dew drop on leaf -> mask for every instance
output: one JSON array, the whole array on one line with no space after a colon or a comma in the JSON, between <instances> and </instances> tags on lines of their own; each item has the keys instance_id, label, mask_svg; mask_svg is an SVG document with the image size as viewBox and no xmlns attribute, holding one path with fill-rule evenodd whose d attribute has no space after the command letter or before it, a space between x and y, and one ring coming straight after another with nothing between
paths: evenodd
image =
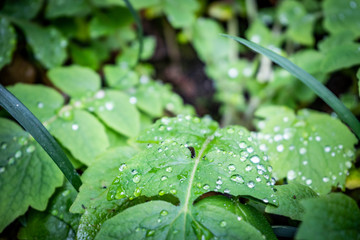
<instances>
[{"instance_id":1,"label":"dew drop on leaf","mask_svg":"<svg viewBox=\"0 0 360 240\"><path fill-rule=\"evenodd\" d=\"M110 102L106 102L105 104L105 108L109 111L112 111L114 108L114 103Z\"/></svg>"},{"instance_id":2,"label":"dew drop on leaf","mask_svg":"<svg viewBox=\"0 0 360 240\"><path fill-rule=\"evenodd\" d=\"M31 145L27 147L26 150L27 153L31 153L34 152L35 148L35 146L33 145Z\"/></svg>"},{"instance_id":3,"label":"dew drop on leaf","mask_svg":"<svg viewBox=\"0 0 360 240\"><path fill-rule=\"evenodd\" d=\"M240 183L244 183L244 181L243 177L238 174L235 174L231 176L230 179L235 182Z\"/></svg>"},{"instance_id":4,"label":"dew drop on leaf","mask_svg":"<svg viewBox=\"0 0 360 240\"><path fill-rule=\"evenodd\" d=\"M252 163L256 163L255 164L260 162L260 158L256 155L255 155L251 157L250 160Z\"/></svg>"},{"instance_id":5,"label":"dew drop on leaf","mask_svg":"<svg viewBox=\"0 0 360 240\"><path fill-rule=\"evenodd\" d=\"M158 196L162 196L165 195L165 191L161 190L160 190L158 194L160 195Z\"/></svg>"},{"instance_id":6,"label":"dew drop on leaf","mask_svg":"<svg viewBox=\"0 0 360 240\"><path fill-rule=\"evenodd\" d=\"M168 177L164 175L164 176L161 177L161 181L164 181L168 179Z\"/></svg>"},{"instance_id":7,"label":"dew drop on leaf","mask_svg":"<svg viewBox=\"0 0 360 240\"><path fill-rule=\"evenodd\" d=\"M79 125L75 124L72 124L72 130L77 131L79 129Z\"/></svg>"},{"instance_id":8,"label":"dew drop on leaf","mask_svg":"<svg viewBox=\"0 0 360 240\"><path fill-rule=\"evenodd\" d=\"M124 163L122 163L119 168L120 173L121 172L124 171L125 167L126 169L126 164Z\"/></svg>"},{"instance_id":9,"label":"dew drop on leaf","mask_svg":"<svg viewBox=\"0 0 360 240\"><path fill-rule=\"evenodd\" d=\"M226 221L221 221L220 224L221 227L226 227L227 224Z\"/></svg>"},{"instance_id":10,"label":"dew drop on leaf","mask_svg":"<svg viewBox=\"0 0 360 240\"><path fill-rule=\"evenodd\" d=\"M6 142L2 142L0 145L1 150L5 150L6 149L8 144Z\"/></svg>"},{"instance_id":11,"label":"dew drop on leaf","mask_svg":"<svg viewBox=\"0 0 360 240\"><path fill-rule=\"evenodd\" d=\"M174 189L171 189L170 192L170 193L174 195L178 192Z\"/></svg>"},{"instance_id":12,"label":"dew drop on leaf","mask_svg":"<svg viewBox=\"0 0 360 240\"><path fill-rule=\"evenodd\" d=\"M22 146L27 144L27 139L24 137L20 137L18 141L19 145L21 145Z\"/></svg>"},{"instance_id":13,"label":"dew drop on leaf","mask_svg":"<svg viewBox=\"0 0 360 240\"><path fill-rule=\"evenodd\" d=\"M135 175L133 178L133 182L135 183L139 183L141 180L141 175L139 174Z\"/></svg>"},{"instance_id":14,"label":"dew drop on leaf","mask_svg":"<svg viewBox=\"0 0 360 240\"><path fill-rule=\"evenodd\" d=\"M239 143L239 147L242 149L246 148L247 146L247 144L246 143L242 141L242 142Z\"/></svg>"},{"instance_id":15,"label":"dew drop on leaf","mask_svg":"<svg viewBox=\"0 0 360 240\"><path fill-rule=\"evenodd\" d=\"M155 230L149 230L148 232L147 230L146 237L150 237L154 235L155 234Z\"/></svg>"},{"instance_id":16,"label":"dew drop on leaf","mask_svg":"<svg viewBox=\"0 0 360 240\"><path fill-rule=\"evenodd\" d=\"M162 210L160 213L161 216L167 216L168 215L168 211L166 210Z\"/></svg>"},{"instance_id":17,"label":"dew drop on leaf","mask_svg":"<svg viewBox=\"0 0 360 240\"><path fill-rule=\"evenodd\" d=\"M166 168L166 172L167 172L171 173L172 171L172 167L168 167Z\"/></svg>"},{"instance_id":18,"label":"dew drop on leaf","mask_svg":"<svg viewBox=\"0 0 360 240\"><path fill-rule=\"evenodd\" d=\"M204 184L203 187L204 190L209 190L210 188L211 187L207 184Z\"/></svg>"},{"instance_id":19,"label":"dew drop on leaf","mask_svg":"<svg viewBox=\"0 0 360 240\"><path fill-rule=\"evenodd\" d=\"M300 154L303 155L307 152L306 148L300 148L299 151Z\"/></svg>"},{"instance_id":20,"label":"dew drop on leaf","mask_svg":"<svg viewBox=\"0 0 360 240\"><path fill-rule=\"evenodd\" d=\"M15 158L20 158L22 156L22 152L19 150L15 153L14 157L15 155Z\"/></svg>"},{"instance_id":21,"label":"dew drop on leaf","mask_svg":"<svg viewBox=\"0 0 360 240\"><path fill-rule=\"evenodd\" d=\"M324 177L322 178L323 182L327 183L328 182L329 182L330 179L328 177Z\"/></svg>"},{"instance_id":22,"label":"dew drop on leaf","mask_svg":"<svg viewBox=\"0 0 360 240\"><path fill-rule=\"evenodd\" d=\"M141 188L137 187L134 192L134 196L136 197L139 197L141 194Z\"/></svg>"},{"instance_id":23,"label":"dew drop on leaf","mask_svg":"<svg viewBox=\"0 0 360 240\"><path fill-rule=\"evenodd\" d=\"M296 178L296 174L294 170L290 170L289 172L288 170L287 177L288 180L292 180Z\"/></svg>"},{"instance_id":24,"label":"dew drop on leaf","mask_svg":"<svg viewBox=\"0 0 360 240\"><path fill-rule=\"evenodd\" d=\"M253 167L249 164L245 167L245 171L247 171L247 172L251 171Z\"/></svg>"},{"instance_id":25,"label":"dew drop on leaf","mask_svg":"<svg viewBox=\"0 0 360 240\"><path fill-rule=\"evenodd\" d=\"M231 172L235 170L236 170L236 168L234 164L229 164L228 167L229 171Z\"/></svg>"},{"instance_id":26,"label":"dew drop on leaf","mask_svg":"<svg viewBox=\"0 0 360 240\"><path fill-rule=\"evenodd\" d=\"M312 184L312 180L311 179L307 179L306 182L307 185L311 185Z\"/></svg>"},{"instance_id":27,"label":"dew drop on leaf","mask_svg":"<svg viewBox=\"0 0 360 240\"><path fill-rule=\"evenodd\" d=\"M40 102L38 102L37 105L38 108L42 109L44 107L44 103Z\"/></svg>"},{"instance_id":28,"label":"dew drop on leaf","mask_svg":"<svg viewBox=\"0 0 360 240\"><path fill-rule=\"evenodd\" d=\"M330 152L331 151L331 147L329 146L325 146L324 149L325 152Z\"/></svg>"},{"instance_id":29,"label":"dew drop on leaf","mask_svg":"<svg viewBox=\"0 0 360 240\"><path fill-rule=\"evenodd\" d=\"M250 188L254 188L255 187L255 183L253 181L249 181L247 184L248 187Z\"/></svg>"},{"instance_id":30,"label":"dew drop on leaf","mask_svg":"<svg viewBox=\"0 0 360 240\"><path fill-rule=\"evenodd\" d=\"M284 146L281 144L277 146L276 149L278 152L283 152L284 150Z\"/></svg>"}]
</instances>

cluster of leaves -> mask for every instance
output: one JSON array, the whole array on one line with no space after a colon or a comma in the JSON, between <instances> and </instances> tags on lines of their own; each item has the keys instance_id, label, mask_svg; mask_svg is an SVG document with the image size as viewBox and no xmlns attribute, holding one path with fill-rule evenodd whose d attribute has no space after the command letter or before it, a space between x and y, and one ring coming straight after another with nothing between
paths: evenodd
<instances>
[{"instance_id":1,"label":"cluster of leaves","mask_svg":"<svg viewBox=\"0 0 360 240\"><path fill-rule=\"evenodd\" d=\"M92 70L87 68L73 65L69 67L58 67L49 71L48 75L53 84L70 98L67 105L63 96L52 88L41 85L18 84L7 88L25 104L61 144L76 168L80 168L84 165L89 166L93 163L98 155L102 154L112 147L127 145L131 145L131 138L137 136L140 130L150 124L155 117L163 116L165 110L174 114L193 112L190 107L184 106L179 96L172 92L169 86L152 80L144 74L139 83L137 78L127 78L125 82L120 80L122 86L118 87L116 77L121 79L122 76L118 74L114 76L113 71L121 71L121 67L109 66L104 71L111 70L106 74L106 80L112 88L101 89L101 80L98 74ZM2 220L1 229L27 210L29 206L42 211L46 206L48 199L57 187L62 185L63 178L61 173L56 166L29 134L24 132L16 123L1 117L1 155L0 178L2 183L6 182L10 184L1 184L1 190L8 194L2 194L1 201L2 205L1 210Z\"/></svg>"}]
</instances>

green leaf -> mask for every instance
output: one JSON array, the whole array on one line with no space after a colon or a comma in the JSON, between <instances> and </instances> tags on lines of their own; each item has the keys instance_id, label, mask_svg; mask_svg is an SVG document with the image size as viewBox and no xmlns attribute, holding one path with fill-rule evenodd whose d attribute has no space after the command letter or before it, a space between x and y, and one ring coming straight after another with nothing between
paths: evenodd
<instances>
[{"instance_id":1,"label":"green leaf","mask_svg":"<svg viewBox=\"0 0 360 240\"><path fill-rule=\"evenodd\" d=\"M143 239L147 238L160 239L209 239L216 237L223 239L237 239L241 236L242 239L263 239L262 234L255 228L245 221L239 220L237 215L229 212L221 207L207 205L197 208L196 207L190 212L183 212L182 208L163 201L150 201L150 202L138 205L122 212L104 223L96 239Z\"/></svg>"},{"instance_id":2,"label":"green leaf","mask_svg":"<svg viewBox=\"0 0 360 240\"><path fill-rule=\"evenodd\" d=\"M287 36L295 42L299 43L300 44L311 46L314 44L315 40L313 32L314 27L316 19L314 16L310 15L305 15L305 16L301 18L297 21L290 25L286 32Z\"/></svg>"},{"instance_id":3,"label":"green leaf","mask_svg":"<svg viewBox=\"0 0 360 240\"><path fill-rule=\"evenodd\" d=\"M276 10L276 14L278 19L281 24L286 26L291 25L293 24L304 16L306 15L306 10L302 3L297 1L292 0L288 0L280 3L280 4Z\"/></svg>"},{"instance_id":4,"label":"green leaf","mask_svg":"<svg viewBox=\"0 0 360 240\"><path fill-rule=\"evenodd\" d=\"M100 91L96 94L102 98L98 98L89 105L94 106L94 111L97 116L102 120L111 128L124 135L131 137L137 136L139 132L140 128L140 116L138 111L134 105L130 103L128 95L125 94L119 91L110 90Z\"/></svg>"},{"instance_id":5,"label":"green leaf","mask_svg":"<svg viewBox=\"0 0 360 240\"><path fill-rule=\"evenodd\" d=\"M63 17L84 16L88 14L91 10L89 5L87 1L85 0L79 0L75 1L67 0L51 0L47 2L46 13L46 17L51 19L52 18Z\"/></svg>"},{"instance_id":6,"label":"green leaf","mask_svg":"<svg viewBox=\"0 0 360 240\"><path fill-rule=\"evenodd\" d=\"M75 239L76 234L74 230L65 222L61 221L61 220L54 216L44 212L39 212L33 210L29 212L27 221L26 222L26 226L20 229L18 233L17 238L21 240L36 239Z\"/></svg>"},{"instance_id":7,"label":"green leaf","mask_svg":"<svg viewBox=\"0 0 360 240\"><path fill-rule=\"evenodd\" d=\"M74 63L78 65L96 70L98 69L100 65L102 60L99 55L93 48L89 47L81 47L73 43L70 46L70 54L72 59Z\"/></svg>"},{"instance_id":8,"label":"green leaf","mask_svg":"<svg viewBox=\"0 0 360 240\"><path fill-rule=\"evenodd\" d=\"M341 32L345 30L349 30L353 32L356 36L360 36L360 17L359 19L360 11L360 0L344 0L340 1L334 0L325 0L322 5L323 5L324 17L324 25L325 29L329 31L330 33L335 34Z\"/></svg>"},{"instance_id":9,"label":"green leaf","mask_svg":"<svg viewBox=\"0 0 360 240\"><path fill-rule=\"evenodd\" d=\"M323 61L321 66L324 72L331 72L339 70L344 68L348 68L360 64L360 44L352 43L347 43L345 44L339 45L327 51L324 55L324 61Z\"/></svg>"},{"instance_id":10,"label":"green leaf","mask_svg":"<svg viewBox=\"0 0 360 240\"><path fill-rule=\"evenodd\" d=\"M146 220L148 215L143 212L141 204L133 208L143 213L142 217L135 222L130 217L123 220L128 222L130 228L136 228L138 223L147 222L152 225L152 229L165 225L168 230L174 227L180 231L181 236L186 232L191 233L190 226L195 224L196 229L205 223L192 219L196 218L192 204L199 196L210 191L214 191L235 195L249 196L265 203L276 204L273 187L275 182L271 177L272 168L267 164L267 157L263 155L246 129L239 127L230 127L219 130L217 123L207 118L202 119L188 116L180 116L176 118L161 118L154 126L138 138L140 142L148 143L147 149L128 160L124 160L119 169L120 173L111 186L108 195L109 199L137 198L142 196L151 197L162 197L172 195L180 200L180 206L166 209L171 217L168 221L156 222L161 210L157 212L154 222L155 212ZM222 219L230 224L221 232L216 230L209 230L216 236L221 236L223 232L233 228L229 214L228 219ZM208 224L215 224L209 219ZM166 203L160 205L166 208ZM217 219L218 225L221 219Z\"/></svg>"},{"instance_id":11,"label":"green leaf","mask_svg":"<svg viewBox=\"0 0 360 240\"><path fill-rule=\"evenodd\" d=\"M62 107L64 103L64 99L58 92L51 88L41 85L32 85L19 83L13 86L8 87L8 90L13 94L21 101L22 101L27 108L42 122L44 122L55 116L58 110Z\"/></svg>"},{"instance_id":12,"label":"green leaf","mask_svg":"<svg viewBox=\"0 0 360 240\"><path fill-rule=\"evenodd\" d=\"M126 90L135 86L139 81L139 77L137 73L126 67L122 67L115 65L106 65L104 68L104 72L106 80L106 82L110 87L122 90Z\"/></svg>"},{"instance_id":13,"label":"green leaf","mask_svg":"<svg viewBox=\"0 0 360 240\"><path fill-rule=\"evenodd\" d=\"M296 235L296 239L313 239L315 238L320 240L351 239L359 239L360 233L360 211L355 201L351 198L341 193L331 193L329 195L314 199L306 199L301 202L305 209L305 213L303 221Z\"/></svg>"},{"instance_id":14,"label":"green leaf","mask_svg":"<svg viewBox=\"0 0 360 240\"><path fill-rule=\"evenodd\" d=\"M279 206L277 207L271 205L267 205L265 211L269 213L286 216L292 219L297 220L302 220L304 212L304 209L300 203L301 200L309 198L313 198L318 196L316 192L315 192L310 188L301 184L294 182L286 185L281 185L276 187L277 190L276 195L279 201Z\"/></svg>"},{"instance_id":15,"label":"green leaf","mask_svg":"<svg viewBox=\"0 0 360 240\"><path fill-rule=\"evenodd\" d=\"M319 48L321 52L325 53L333 48L339 47L339 46L353 42L354 39L356 39L356 35L352 32L346 30L339 33L332 35L326 37L318 43L318 48Z\"/></svg>"},{"instance_id":16,"label":"green leaf","mask_svg":"<svg viewBox=\"0 0 360 240\"><path fill-rule=\"evenodd\" d=\"M54 195L50 200L47 208L45 212L40 212L31 210L26 214L25 219L26 223L24 227L20 228L17 238L22 239L74 239L80 218L80 214L72 214L69 212L69 208L78 193L74 189L70 184L65 183L65 186L58 189Z\"/></svg>"},{"instance_id":17,"label":"green leaf","mask_svg":"<svg viewBox=\"0 0 360 240\"><path fill-rule=\"evenodd\" d=\"M338 114L339 118L349 125L349 126L357 136L360 139L360 122L356 118L331 91L321 84L321 83L308 73L291 62L285 58L269 50L258 45L241 38L229 36L230 35L222 35L235 40L244 45L249 47L253 50L262 54L263 54L282 67L300 80L306 85L310 88L323 100Z\"/></svg>"},{"instance_id":18,"label":"green leaf","mask_svg":"<svg viewBox=\"0 0 360 240\"><path fill-rule=\"evenodd\" d=\"M40 10L43 4L44 0L15 0L17 1L9 0L5 0L5 2L2 6L0 13L11 16L11 17L29 20L35 17Z\"/></svg>"},{"instance_id":19,"label":"green leaf","mask_svg":"<svg viewBox=\"0 0 360 240\"><path fill-rule=\"evenodd\" d=\"M13 53L16 47L16 34L14 28L12 27L7 19L3 17L0 17L0 33L1 31L0 38L0 69L11 62Z\"/></svg>"},{"instance_id":20,"label":"green leaf","mask_svg":"<svg viewBox=\"0 0 360 240\"><path fill-rule=\"evenodd\" d=\"M283 39L279 36L274 34L261 20L258 20L253 23L249 27L246 32L246 37L252 41L262 46L263 46L275 49L280 50L278 47L281 43Z\"/></svg>"},{"instance_id":21,"label":"green leaf","mask_svg":"<svg viewBox=\"0 0 360 240\"><path fill-rule=\"evenodd\" d=\"M257 126L261 130L257 137L262 144L262 150L267 151L271 165L274 167L274 175L279 179L286 177L289 182L295 180L309 186L319 193L324 194L330 192L332 187L344 186L347 173L352 164L354 157L354 146L357 142L356 137L350 132L348 128L337 119L331 117L326 114L308 110L299 110L296 116L294 111L288 108L271 106L261 108L254 114L263 121L258 122Z\"/></svg>"},{"instance_id":22,"label":"green leaf","mask_svg":"<svg viewBox=\"0 0 360 240\"><path fill-rule=\"evenodd\" d=\"M93 95L95 92L99 90L101 85L101 81L99 75L94 71L88 68L74 65L66 67L60 67L54 68L48 71L48 76L54 85L66 93L70 96L76 98L80 98L80 97Z\"/></svg>"},{"instance_id":23,"label":"green leaf","mask_svg":"<svg viewBox=\"0 0 360 240\"><path fill-rule=\"evenodd\" d=\"M0 84L0 105L18 121L23 127L26 130L30 133L46 152L52 159L70 182L74 187L77 190L81 184L80 178L76 172L72 165L59 145L55 140L36 117L13 95L9 92Z\"/></svg>"},{"instance_id":24,"label":"green leaf","mask_svg":"<svg viewBox=\"0 0 360 240\"><path fill-rule=\"evenodd\" d=\"M64 178L58 168L47 154L38 143L33 140L30 135L19 126L10 120L4 119L0 119L0 193L0 215L2 216L0 222L0 232L10 223L19 216L25 213L29 206L39 210L45 210L49 198L54 192L56 187L61 186Z\"/></svg>"},{"instance_id":25,"label":"green leaf","mask_svg":"<svg viewBox=\"0 0 360 240\"><path fill-rule=\"evenodd\" d=\"M43 64L47 68L51 68L56 67L64 63L67 57L66 49L67 45L67 41L58 30L53 27L47 27L45 28L36 24L24 21L14 21L24 32L28 43L31 47L33 51L35 58Z\"/></svg>"},{"instance_id":26,"label":"green leaf","mask_svg":"<svg viewBox=\"0 0 360 240\"><path fill-rule=\"evenodd\" d=\"M67 148L76 159L89 166L94 162L96 157L107 149L109 145L108 139L106 135L104 126L92 115L85 111L81 110L69 110L68 113L63 115L70 116L69 119L61 118L57 118L49 124L49 130L53 135L56 138L60 141L63 146Z\"/></svg>"}]
</instances>

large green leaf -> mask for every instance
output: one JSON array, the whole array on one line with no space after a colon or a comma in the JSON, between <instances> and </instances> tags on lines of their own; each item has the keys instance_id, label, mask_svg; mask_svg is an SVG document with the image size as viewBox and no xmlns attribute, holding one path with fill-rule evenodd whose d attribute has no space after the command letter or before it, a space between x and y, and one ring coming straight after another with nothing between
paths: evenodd
<instances>
[{"instance_id":1,"label":"large green leaf","mask_svg":"<svg viewBox=\"0 0 360 240\"><path fill-rule=\"evenodd\" d=\"M105 151L109 147L109 142L103 125L91 114L83 110L76 109L64 112L63 117L56 118L54 121L49 124L49 130L53 135L56 138L60 141L63 146L69 150L76 159L87 165L91 165L97 156Z\"/></svg>"},{"instance_id":2,"label":"large green leaf","mask_svg":"<svg viewBox=\"0 0 360 240\"><path fill-rule=\"evenodd\" d=\"M156 238L165 239L169 232L173 238L178 236L172 232L176 230L180 233L178 239L191 238L195 237L195 233L204 230L218 237L225 235L239 234L234 226L243 227L241 222L236 223L232 219L237 219L235 215L227 214L217 215L216 225L220 228L215 227L215 215L205 210L198 212L193 206L193 201L206 192L213 191L235 195L250 196L266 203L276 204L273 186L275 182L271 177L272 168L267 162L267 158L259 149L247 130L240 127L230 127L223 129L219 129L217 123L207 118L202 119L188 116L180 116L176 118L161 118L154 126L138 138L140 142L148 143L147 149L130 159L122 162L119 169L120 173L111 186L108 195L108 199L136 199L143 196L150 197L160 197L173 196L179 199L180 203L178 207L164 203L158 203L163 209L153 206L145 207L141 204L128 209L116 217L117 221L127 221L126 227L121 223L123 230L122 236L131 239L136 236L126 235L131 231L146 224L151 224L145 229ZM158 222L159 214L162 210L166 210L169 216ZM143 217L132 220L134 215L139 216L134 212L141 212ZM106 235L105 229L98 237L100 239ZM143 214L145 208L149 209L148 214ZM139 233L134 232L134 234L144 234L142 229ZM208 219L202 214L209 215ZM224 219L217 218L222 215ZM245 228L254 229L249 226Z\"/></svg>"},{"instance_id":3,"label":"large green leaf","mask_svg":"<svg viewBox=\"0 0 360 240\"><path fill-rule=\"evenodd\" d=\"M286 107L262 107L254 114L262 120L257 125L260 130L258 138L262 143L261 148L268 153L270 162L274 168L274 175L280 179L286 177L288 181L296 180L313 188L316 192L324 194L329 192L333 186L344 187L347 172L352 165L351 161L354 159L354 146L357 142L356 137L350 132L348 128L337 119L331 117L323 113L307 110L300 110L296 116L294 111Z\"/></svg>"},{"instance_id":4,"label":"large green leaf","mask_svg":"<svg viewBox=\"0 0 360 240\"><path fill-rule=\"evenodd\" d=\"M42 122L44 122L55 116L58 110L62 107L64 103L64 99L58 92L51 88L41 85L31 85L19 83L13 86L8 87L8 90L16 96L19 100L23 102L26 107Z\"/></svg>"},{"instance_id":5,"label":"large green leaf","mask_svg":"<svg viewBox=\"0 0 360 240\"><path fill-rule=\"evenodd\" d=\"M295 220L302 220L304 212L304 209L300 203L301 200L309 198L313 198L318 196L316 192L315 192L310 188L301 184L294 182L286 185L281 185L276 187L277 190L276 195L278 197L279 205L278 207L270 205L267 205L265 210L266 212L289 217Z\"/></svg>"},{"instance_id":6,"label":"large green leaf","mask_svg":"<svg viewBox=\"0 0 360 240\"><path fill-rule=\"evenodd\" d=\"M16 36L14 28L12 27L7 19L3 17L0 17L0 65L0 69L4 66L10 63L12 59L13 51L15 50L16 44Z\"/></svg>"},{"instance_id":7,"label":"large green leaf","mask_svg":"<svg viewBox=\"0 0 360 240\"><path fill-rule=\"evenodd\" d=\"M57 87L69 95L69 96L77 98L86 96L88 97L92 96L95 92L99 90L101 85L101 81L99 75L94 71L88 68L74 65L71 66L54 68L49 71L48 75L50 79L54 84Z\"/></svg>"},{"instance_id":8,"label":"large green leaf","mask_svg":"<svg viewBox=\"0 0 360 240\"><path fill-rule=\"evenodd\" d=\"M10 120L4 119L0 119L0 193L0 215L2 216L0 222L0 232L10 223L19 216L25 213L29 206L42 211L46 208L48 200L55 190L55 188L61 185L63 180L63 175L51 159L38 143L33 140L30 135L19 126Z\"/></svg>"},{"instance_id":9,"label":"large green leaf","mask_svg":"<svg viewBox=\"0 0 360 240\"><path fill-rule=\"evenodd\" d=\"M94 111L97 116L102 120L111 128L124 135L131 137L137 136L140 130L140 115L134 104L130 103L129 96L119 91L109 90L100 90L104 93L98 92L96 96L103 95L101 98L97 98L89 104L89 105L94 107Z\"/></svg>"},{"instance_id":10,"label":"large green leaf","mask_svg":"<svg viewBox=\"0 0 360 240\"><path fill-rule=\"evenodd\" d=\"M0 13L11 16L12 17L23 19L27 19L28 20L34 18L40 10L43 4L44 0L15 0L17 1L9 0L5 0L1 10Z\"/></svg>"},{"instance_id":11,"label":"large green leaf","mask_svg":"<svg viewBox=\"0 0 360 240\"><path fill-rule=\"evenodd\" d=\"M326 0L323 2L324 20L324 26L329 32L333 33L337 33L341 32L345 30L349 30L353 32L356 36L360 36L360 0L344 0L340 1L334 0Z\"/></svg>"},{"instance_id":12,"label":"large green leaf","mask_svg":"<svg viewBox=\"0 0 360 240\"><path fill-rule=\"evenodd\" d=\"M33 51L35 58L43 64L47 68L52 68L60 65L66 60L67 56L66 48L67 46L67 41L58 30L53 27L47 27L45 28L36 24L24 21L14 21L24 32L28 43L31 47Z\"/></svg>"},{"instance_id":13,"label":"large green leaf","mask_svg":"<svg viewBox=\"0 0 360 240\"><path fill-rule=\"evenodd\" d=\"M312 239L327 240L350 239L360 239L360 211L355 201L351 198L341 193L331 193L329 195L314 199L306 199L301 202L305 209L305 214L301 225L296 235L296 239Z\"/></svg>"},{"instance_id":14,"label":"large green leaf","mask_svg":"<svg viewBox=\"0 0 360 240\"><path fill-rule=\"evenodd\" d=\"M65 17L78 16L83 16L89 13L91 9L87 1L85 0L79 0L75 1L69 0L49 0L46 9L46 17L49 18Z\"/></svg>"}]
</instances>

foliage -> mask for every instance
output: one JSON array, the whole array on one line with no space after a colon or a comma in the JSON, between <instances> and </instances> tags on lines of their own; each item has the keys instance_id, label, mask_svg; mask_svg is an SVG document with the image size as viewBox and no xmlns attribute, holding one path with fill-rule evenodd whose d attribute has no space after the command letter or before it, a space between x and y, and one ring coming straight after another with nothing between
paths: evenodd
<instances>
[{"instance_id":1,"label":"foliage","mask_svg":"<svg viewBox=\"0 0 360 240\"><path fill-rule=\"evenodd\" d=\"M294 0L265 2L252 0L220 1L186 0L128 0L140 16L145 35L141 41L135 36L142 30L125 0L24 0L16 1L6 0L0 4L0 75L23 70L17 65L20 58L31 66L37 75L35 80L21 83L5 82L6 87L16 98L7 93L0 97L0 101L5 110L0 110L0 222L1 238L39 239L274 239L285 236L297 239L323 239L358 238L360 226L359 208L354 200L358 201L359 173L357 138L358 131L359 101L360 64L359 57L360 0L324 1ZM197 117L193 106L186 105L170 84L155 79L163 74L164 63L170 66L169 73L175 69L185 69L193 63L193 58L203 66L204 74L212 81L215 93L209 104L216 102L220 107L207 116ZM59 158L66 159L65 154L81 177L81 185L78 192L65 180L53 161L59 165ZM223 36L244 36L248 39L230 37L265 55L257 56L231 39ZM201 112L203 99L198 98L193 101ZM320 101L318 97L324 99L337 115ZM343 79L344 84L337 89L336 83ZM184 76L177 76L185 86ZM196 80L205 81L194 73ZM55 142L61 146L49 148ZM163 63L156 62L164 55ZM78 174L69 168L73 177ZM184 59L191 59L190 63L184 63Z\"/></svg>"}]
</instances>

